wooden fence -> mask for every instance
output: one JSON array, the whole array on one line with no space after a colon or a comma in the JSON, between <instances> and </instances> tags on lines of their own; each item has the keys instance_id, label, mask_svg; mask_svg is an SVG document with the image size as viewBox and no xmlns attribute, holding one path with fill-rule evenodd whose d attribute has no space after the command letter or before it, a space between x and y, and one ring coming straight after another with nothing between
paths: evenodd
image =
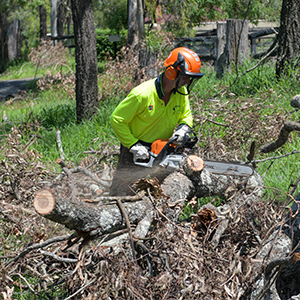
<instances>
[{"instance_id":1,"label":"wooden fence","mask_svg":"<svg viewBox=\"0 0 300 300\"><path fill-rule=\"evenodd\" d=\"M191 49L197 53L203 61L216 60L218 55L217 50L219 37L217 35L217 29L206 31L201 33L197 36L192 38L191 37L177 38L175 40L175 47L185 46ZM248 33L249 45L251 56L259 57L266 53L270 46L274 42L275 37L279 30L279 27L268 28L254 29Z\"/></svg>"}]
</instances>

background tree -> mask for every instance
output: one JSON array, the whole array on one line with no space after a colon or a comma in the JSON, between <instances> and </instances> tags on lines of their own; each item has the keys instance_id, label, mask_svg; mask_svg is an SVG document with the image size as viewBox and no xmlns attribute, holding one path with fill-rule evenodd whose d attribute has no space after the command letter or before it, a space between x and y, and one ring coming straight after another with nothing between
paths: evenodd
<instances>
[{"instance_id":1,"label":"background tree","mask_svg":"<svg viewBox=\"0 0 300 300\"><path fill-rule=\"evenodd\" d=\"M98 75L97 64L96 39L95 33L94 16L93 8L91 0L71 0L72 13L73 17L75 41L76 74L76 105L77 121L79 122L92 116L96 112L96 108L99 107L98 96L97 73Z\"/></svg>"},{"instance_id":2,"label":"background tree","mask_svg":"<svg viewBox=\"0 0 300 300\"><path fill-rule=\"evenodd\" d=\"M276 65L276 74L279 78L288 66L294 67L299 65L299 61L300 57L299 55L300 51L300 0L283 0L282 5L281 15L280 22L280 29L278 37L278 53Z\"/></svg>"},{"instance_id":3,"label":"background tree","mask_svg":"<svg viewBox=\"0 0 300 300\"><path fill-rule=\"evenodd\" d=\"M144 35L144 1L142 0L128 0L128 32L127 41L129 45L134 46L138 44L138 41L142 39Z\"/></svg>"}]
</instances>

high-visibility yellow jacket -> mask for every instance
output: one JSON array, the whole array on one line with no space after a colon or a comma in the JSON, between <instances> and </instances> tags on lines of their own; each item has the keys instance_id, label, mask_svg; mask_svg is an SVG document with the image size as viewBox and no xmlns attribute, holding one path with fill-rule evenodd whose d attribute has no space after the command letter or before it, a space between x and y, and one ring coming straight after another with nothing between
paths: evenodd
<instances>
[{"instance_id":1,"label":"high-visibility yellow jacket","mask_svg":"<svg viewBox=\"0 0 300 300\"><path fill-rule=\"evenodd\" d=\"M162 89L162 84L161 82L162 74L156 79L152 79L141 84L133 89L129 94L116 108L111 116L111 125L117 137L123 146L129 148L139 140L149 143L153 143L157 139L170 139L177 124L186 124L192 128L193 122L192 114L190 108L188 96L182 95L178 93L172 93L169 101L167 105L161 99L164 95ZM178 90L186 94L186 88L183 87Z\"/></svg>"}]
</instances>

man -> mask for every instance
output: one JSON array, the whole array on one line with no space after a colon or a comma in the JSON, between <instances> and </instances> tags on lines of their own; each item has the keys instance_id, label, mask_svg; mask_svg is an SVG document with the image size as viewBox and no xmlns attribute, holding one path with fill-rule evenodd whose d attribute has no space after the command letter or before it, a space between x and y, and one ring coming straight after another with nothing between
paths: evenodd
<instances>
[{"instance_id":1,"label":"man","mask_svg":"<svg viewBox=\"0 0 300 300\"><path fill-rule=\"evenodd\" d=\"M128 186L133 182L133 179L138 179L151 174L151 170L133 164L133 160L146 160L149 156L149 150L153 142L157 139L168 139L172 136L176 136L178 145L182 141L185 135L193 125L193 120L190 108L188 96L195 82L204 75L201 72L201 61L198 55L193 51L184 47L180 47L173 50L164 62L166 69L158 78L147 81L134 88L124 100L116 108L111 117L111 124L117 137L121 143L121 152L117 168L110 191L110 195L121 195L128 194ZM129 176L129 172L134 172L134 176ZM125 185L127 192L123 191ZM167 174L162 174L161 179ZM177 125L177 130L173 132ZM158 174L152 174L154 176Z\"/></svg>"}]
</instances>

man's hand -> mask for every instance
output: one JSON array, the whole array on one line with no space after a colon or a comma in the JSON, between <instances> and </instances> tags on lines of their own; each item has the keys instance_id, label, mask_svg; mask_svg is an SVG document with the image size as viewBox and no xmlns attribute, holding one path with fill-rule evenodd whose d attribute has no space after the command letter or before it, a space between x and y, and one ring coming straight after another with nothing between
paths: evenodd
<instances>
[{"instance_id":1,"label":"man's hand","mask_svg":"<svg viewBox=\"0 0 300 300\"><path fill-rule=\"evenodd\" d=\"M129 151L132 153L133 153L135 161L136 160L145 160L149 158L149 153L147 147L146 147L139 143L137 143L131 147Z\"/></svg>"},{"instance_id":2,"label":"man's hand","mask_svg":"<svg viewBox=\"0 0 300 300\"><path fill-rule=\"evenodd\" d=\"M185 124L182 124L178 126L177 130L173 133L172 138L176 136L177 136L177 138L173 143L177 145L179 145L183 142L186 135L191 130L189 126Z\"/></svg>"}]
</instances>

